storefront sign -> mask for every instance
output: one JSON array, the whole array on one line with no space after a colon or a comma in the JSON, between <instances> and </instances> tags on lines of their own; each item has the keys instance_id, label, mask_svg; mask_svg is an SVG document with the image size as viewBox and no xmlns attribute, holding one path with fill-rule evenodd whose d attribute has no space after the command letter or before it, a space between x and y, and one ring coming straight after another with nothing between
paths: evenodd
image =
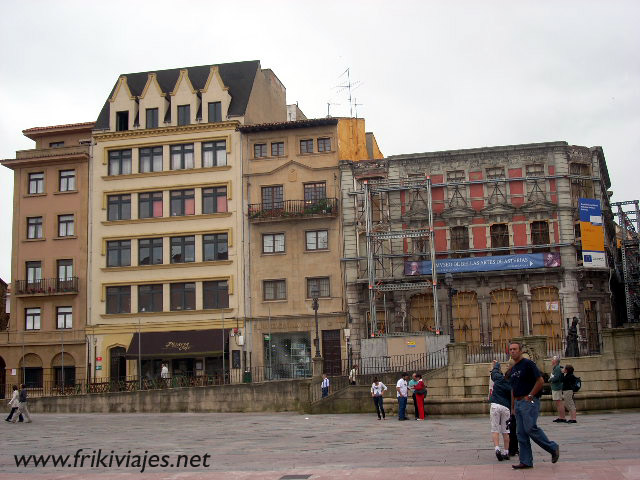
<instances>
[{"instance_id":1,"label":"storefront sign","mask_svg":"<svg viewBox=\"0 0 640 480\"><path fill-rule=\"evenodd\" d=\"M527 269L536 268L548 268L559 267L561 263L559 253L539 253L535 254L524 254L510 255L436 260L437 274L507 270ZM412 262L405 262L404 271L406 275L431 275L431 261L414 261Z\"/></svg>"},{"instance_id":2,"label":"storefront sign","mask_svg":"<svg viewBox=\"0 0 640 480\"><path fill-rule=\"evenodd\" d=\"M407 341L407 346L410 347L416 347L416 342L414 341Z\"/></svg>"},{"instance_id":3,"label":"storefront sign","mask_svg":"<svg viewBox=\"0 0 640 480\"><path fill-rule=\"evenodd\" d=\"M558 301L547 301L546 304L546 310L549 311L559 311L559 305Z\"/></svg>"},{"instance_id":4,"label":"storefront sign","mask_svg":"<svg viewBox=\"0 0 640 480\"><path fill-rule=\"evenodd\" d=\"M602 220L602 214L599 200L595 199L588 199L580 198L579 203L580 227L582 248L583 266L586 268L606 268L606 260L604 248L604 232Z\"/></svg>"},{"instance_id":5,"label":"storefront sign","mask_svg":"<svg viewBox=\"0 0 640 480\"><path fill-rule=\"evenodd\" d=\"M175 349L179 351L187 351L191 349L191 346L189 342L178 342L170 341L165 344L165 349Z\"/></svg>"}]
</instances>

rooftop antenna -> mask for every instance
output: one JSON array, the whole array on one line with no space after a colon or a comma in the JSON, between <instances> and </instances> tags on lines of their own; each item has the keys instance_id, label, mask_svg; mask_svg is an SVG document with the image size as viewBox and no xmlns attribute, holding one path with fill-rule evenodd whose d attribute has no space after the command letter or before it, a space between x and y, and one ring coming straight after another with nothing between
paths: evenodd
<instances>
[{"instance_id":1,"label":"rooftop antenna","mask_svg":"<svg viewBox=\"0 0 640 480\"><path fill-rule=\"evenodd\" d=\"M358 114L357 109L358 106L362 106L364 104L360 103L357 103L357 100L354 96L354 101L353 105L355 110L355 118L358 118Z\"/></svg>"},{"instance_id":2,"label":"rooftop antenna","mask_svg":"<svg viewBox=\"0 0 640 480\"><path fill-rule=\"evenodd\" d=\"M337 103L333 103L329 101L328 103L327 101L327 118L329 118L331 117L330 112L330 108L333 104L333 106L337 106L341 104Z\"/></svg>"},{"instance_id":3,"label":"rooftop antenna","mask_svg":"<svg viewBox=\"0 0 640 480\"><path fill-rule=\"evenodd\" d=\"M347 77L347 83L345 84L335 86L338 90L338 93L346 89L348 92L348 97L350 108L350 117L353 117L353 107L354 107L352 99L352 91L356 89L361 86L361 82L359 81L352 83L350 79L350 68L347 68L338 78L344 77L345 73Z\"/></svg>"}]
</instances>

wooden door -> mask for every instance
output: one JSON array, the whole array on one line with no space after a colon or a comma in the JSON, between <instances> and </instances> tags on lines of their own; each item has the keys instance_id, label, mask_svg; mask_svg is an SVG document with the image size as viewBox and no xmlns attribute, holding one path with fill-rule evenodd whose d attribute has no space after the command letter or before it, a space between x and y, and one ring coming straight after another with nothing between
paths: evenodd
<instances>
[{"instance_id":1,"label":"wooden door","mask_svg":"<svg viewBox=\"0 0 640 480\"><path fill-rule=\"evenodd\" d=\"M491 297L491 326L492 344L501 346L507 343L513 338L521 335L520 314L520 310L516 291L512 289L493 290L490 295Z\"/></svg>"},{"instance_id":2,"label":"wooden door","mask_svg":"<svg viewBox=\"0 0 640 480\"><path fill-rule=\"evenodd\" d=\"M452 296L452 306L453 310L455 338L456 342L466 342L472 344L480 344L480 323L477 296L476 292L459 292Z\"/></svg>"},{"instance_id":3,"label":"wooden door","mask_svg":"<svg viewBox=\"0 0 640 480\"><path fill-rule=\"evenodd\" d=\"M322 330L322 353L324 360L324 373L330 376L336 376L341 374L341 336L339 328L338 330Z\"/></svg>"}]
</instances>

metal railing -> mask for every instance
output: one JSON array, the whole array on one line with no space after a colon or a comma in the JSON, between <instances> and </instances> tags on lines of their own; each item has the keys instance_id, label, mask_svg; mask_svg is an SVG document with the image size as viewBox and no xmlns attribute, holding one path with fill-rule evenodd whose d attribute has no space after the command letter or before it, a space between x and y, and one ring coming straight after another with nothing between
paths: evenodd
<instances>
[{"instance_id":1,"label":"metal railing","mask_svg":"<svg viewBox=\"0 0 640 480\"><path fill-rule=\"evenodd\" d=\"M26 280L16 280L14 284L15 286L15 295L34 295L68 293L78 293L78 277L72 277L68 279L51 278L34 280L30 281Z\"/></svg>"},{"instance_id":2,"label":"metal railing","mask_svg":"<svg viewBox=\"0 0 640 480\"><path fill-rule=\"evenodd\" d=\"M467 344L467 363L491 363L494 359L500 362L506 362L510 359L509 350L509 341L497 341L490 344L483 344L471 343Z\"/></svg>"},{"instance_id":3,"label":"metal railing","mask_svg":"<svg viewBox=\"0 0 640 480\"><path fill-rule=\"evenodd\" d=\"M276 219L281 220L292 219L309 216L335 216L338 212L337 206L338 202L337 198L325 198L312 201L300 200L290 200L264 203L248 204L248 215L250 220L272 220Z\"/></svg>"}]
</instances>

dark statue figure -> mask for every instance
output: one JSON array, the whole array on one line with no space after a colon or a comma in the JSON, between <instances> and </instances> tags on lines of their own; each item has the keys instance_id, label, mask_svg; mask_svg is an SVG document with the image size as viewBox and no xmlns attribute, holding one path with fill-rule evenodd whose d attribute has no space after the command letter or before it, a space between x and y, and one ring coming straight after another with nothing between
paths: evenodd
<instances>
[{"instance_id":1,"label":"dark statue figure","mask_svg":"<svg viewBox=\"0 0 640 480\"><path fill-rule=\"evenodd\" d=\"M579 357L578 339L577 324L579 323L579 319L577 317L573 317L573 319L570 327L569 327L566 339L566 344L565 357Z\"/></svg>"}]
</instances>

